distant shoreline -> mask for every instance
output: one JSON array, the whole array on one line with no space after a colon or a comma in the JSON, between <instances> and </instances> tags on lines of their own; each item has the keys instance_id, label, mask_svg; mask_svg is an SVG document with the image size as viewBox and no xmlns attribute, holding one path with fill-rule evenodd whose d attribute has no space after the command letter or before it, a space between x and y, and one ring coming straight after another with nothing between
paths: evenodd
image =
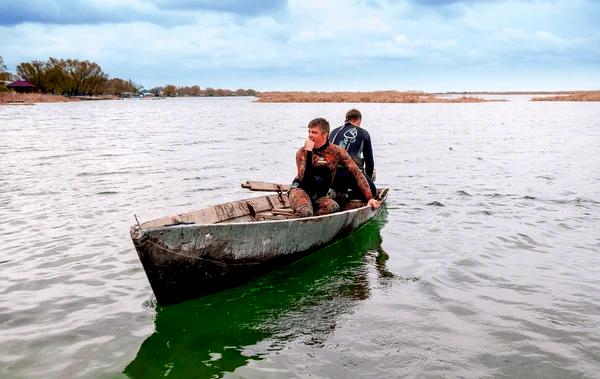
<instances>
[{"instance_id":1,"label":"distant shoreline","mask_svg":"<svg viewBox=\"0 0 600 379\"><path fill-rule=\"evenodd\" d=\"M462 96L458 98L442 98L429 93L421 92L378 91L371 92L264 92L257 94L258 102L269 103L286 103L290 102L301 103L324 103L328 102L335 103L469 103L495 101L503 101L501 100L488 100L471 96Z\"/></svg>"},{"instance_id":2,"label":"distant shoreline","mask_svg":"<svg viewBox=\"0 0 600 379\"><path fill-rule=\"evenodd\" d=\"M286 91L274 92L257 93L258 102L269 103L324 103L328 102L335 103L472 103L506 101L506 99L484 99L476 95L547 95L549 96L534 97L531 101L600 101L600 91L561 91L549 92L545 91L535 92L455 92L439 93L387 91L359 92L306 92ZM461 95L461 97L443 97Z\"/></svg>"},{"instance_id":3,"label":"distant shoreline","mask_svg":"<svg viewBox=\"0 0 600 379\"><path fill-rule=\"evenodd\" d=\"M256 93L257 102L264 103L473 103L507 101L507 99L485 99L478 96L485 95L495 95L499 96L506 95L543 95L531 98L532 101L600 101L600 91L537 91L520 92L516 91L502 92L459 92L431 93L412 91L408 92L392 91L350 92L315 92L279 91ZM58 95L35 93L26 93L4 92L0 94L0 105L32 105L38 103L73 102L96 100L118 100L118 96L77 96L69 97ZM459 95L461 97L446 97Z\"/></svg>"},{"instance_id":4,"label":"distant shoreline","mask_svg":"<svg viewBox=\"0 0 600 379\"><path fill-rule=\"evenodd\" d=\"M589 93L600 92L600 90L572 90L570 91L473 91L475 92L468 91L458 92L454 91L448 92L435 92L431 94L435 95L566 95L580 93Z\"/></svg>"},{"instance_id":5,"label":"distant shoreline","mask_svg":"<svg viewBox=\"0 0 600 379\"><path fill-rule=\"evenodd\" d=\"M0 105L32 105L38 103L76 102L94 100L113 100L118 99L118 97L109 95L103 96L70 96L70 97L59 95L36 93L26 93L4 92L0 94Z\"/></svg>"},{"instance_id":6,"label":"distant shoreline","mask_svg":"<svg viewBox=\"0 0 600 379\"><path fill-rule=\"evenodd\" d=\"M36 93L24 93L6 92L2 92L0 95L0 105L31 105L37 103L71 102L76 101L80 101L79 99L71 98L60 95L55 95Z\"/></svg>"},{"instance_id":7,"label":"distant shoreline","mask_svg":"<svg viewBox=\"0 0 600 379\"><path fill-rule=\"evenodd\" d=\"M536 97L532 98L532 101L600 101L600 91L591 91L587 92L583 91L579 92L567 94L562 94L554 96Z\"/></svg>"}]
</instances>

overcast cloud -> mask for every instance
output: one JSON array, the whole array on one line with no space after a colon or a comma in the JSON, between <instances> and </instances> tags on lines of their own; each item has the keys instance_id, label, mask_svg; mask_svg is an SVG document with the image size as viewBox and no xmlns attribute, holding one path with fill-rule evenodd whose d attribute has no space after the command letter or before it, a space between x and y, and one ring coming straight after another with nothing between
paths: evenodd
<instances>
[{"instance_id":1,"label":"overcast cloud","mask_svg":"<svg viewBox=\"0 0 600 379\"><path fill-rule=\"evenodd\" d=\"M45 59L49 57L87 59L98 62L111 77L130 78L148 87L167 83L232 88L254 88L258 90L366 90L386 89L439 91L460 90L599 89L600 82L600 2L580 0L514 1L371 0L353 1L332 0L242 1L145 0L34 1L0 0L0 54L12 71L19 62Z\"/></svg>"}]
</instances>

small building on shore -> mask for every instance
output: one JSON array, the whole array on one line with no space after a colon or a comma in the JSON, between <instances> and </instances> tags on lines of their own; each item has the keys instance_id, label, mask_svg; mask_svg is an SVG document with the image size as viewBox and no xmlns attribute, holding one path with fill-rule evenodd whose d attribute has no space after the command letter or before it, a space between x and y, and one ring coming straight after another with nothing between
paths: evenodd
<instances>
[{"instance_id":1,"label":"small building on shore","mask_svg":"<svg viewBox=\"0 0 600 379\"><path fill-rule=\"evenodd\" d=\"M18 80L16 81L6 85L6 87L15 91L19 93L24 93L37 92L39 88L35 85L24 80Z\"/></svg>"}]
</instances>

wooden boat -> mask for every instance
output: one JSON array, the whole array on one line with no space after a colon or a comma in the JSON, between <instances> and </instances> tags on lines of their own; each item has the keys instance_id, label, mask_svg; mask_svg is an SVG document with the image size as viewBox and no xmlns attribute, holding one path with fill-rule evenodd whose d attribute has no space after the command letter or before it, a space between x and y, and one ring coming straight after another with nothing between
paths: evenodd
<instances>
[{"instance_id":1,"label":"wooden boat","mask_svg":"<svg viewBox=\"0 0 600 379\"><path fill-rule=\"evenodd\" d=\"M162 305L175 303L237 285L294 261L331 243L357 229L378 215L382 209L387 196L388 188L378 191L382 206L375 210L363 203L359 204L355 208L328 215L298 218L290 208L284 186L279 186L276 194L230 202L186 213L161 218L133 226L129 233L158 302ZM251 189L261 190L258 184Z\"/></svg>"}]
</instances>

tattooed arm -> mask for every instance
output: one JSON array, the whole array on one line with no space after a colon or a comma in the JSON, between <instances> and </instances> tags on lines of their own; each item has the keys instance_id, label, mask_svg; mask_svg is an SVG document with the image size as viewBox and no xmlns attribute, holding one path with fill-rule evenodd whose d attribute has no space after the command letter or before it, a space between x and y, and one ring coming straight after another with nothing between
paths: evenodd
<instances>
[{"instance_id":1,"label":"tattooed arm","mask_svg":"<svg viewBox=\"0 0 600 379\"><path fill-rule=\"evenodd\" d=\"M308 151L302 148L297 151L296 156L297 172L297 176L294 181L299 184L306 181L306 185L311 178L312 172L312 151Z\"/></svg>"},{"instance_id":2,"label":"tattooed arm","mask_svg":"<svg viewBox=\"0 0 600 379\"><path fill-rule=\"evenodd\" d=\"M357 183L359 188L367 200L371 200L373 197L368 183L364 175L346 151L342 149L338 150L340 164L345 167L348 171L355 179Z\"/></svg>"},{"instance_id":3,"label":"tattooed arm","mask_svg":"<svg viewBox=\"0 0 600 379\"><path fill-rule=\"evenodd\" d=\"M368 205L373 209L380 208L381 202L373 198L369 185L363 173L359 169L346 151L340 148L339 161L354 177L360 189L363 193L365 197L368 201Z\"/></svg>"}]
</instances>

